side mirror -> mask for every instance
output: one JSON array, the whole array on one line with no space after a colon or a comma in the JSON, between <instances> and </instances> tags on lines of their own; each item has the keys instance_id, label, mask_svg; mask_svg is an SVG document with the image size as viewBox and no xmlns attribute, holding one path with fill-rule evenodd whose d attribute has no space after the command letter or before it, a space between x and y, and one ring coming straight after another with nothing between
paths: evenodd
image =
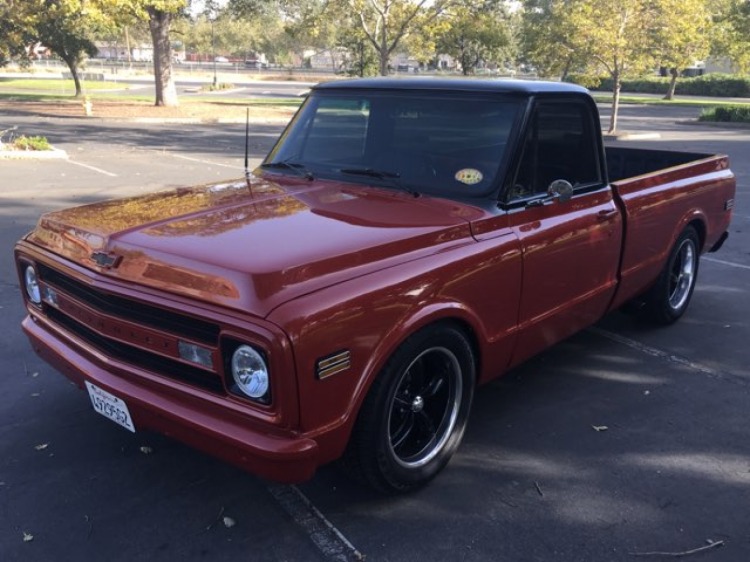
<instances>
[{"instance_id":1,"label":"side mirror","mask_svg":"<svg viewBox=\"0 0 750 562\"><path fill-rule=\"evenodd\" d=\"M571 183L566 180L560 179L553 181L549 186L547 192L548 196L557 198L559 202L565 202L570 200L573 195L573 187Z\"/></svg>"}]
</instances>

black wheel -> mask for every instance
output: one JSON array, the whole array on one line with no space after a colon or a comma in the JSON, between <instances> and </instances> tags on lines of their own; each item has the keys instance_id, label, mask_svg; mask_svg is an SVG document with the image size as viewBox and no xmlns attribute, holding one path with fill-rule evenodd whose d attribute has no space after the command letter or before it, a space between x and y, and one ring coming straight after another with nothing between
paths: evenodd
<instances>
[{"instance_id":1,"label":"black wheel","mask_svg":"<svg viewBox=\"0 0 750 562\"><path fill-rule=\"evenodd\" d=\"M676 322L687 310L696 283L699 263L699 251L700 242L698 234L694 227L688 226L682 233L673 247L666 264L656 283L646 295L643 311L648 319L657 324L667 325Z\"/></svg>"},{"instance_id":2,"label":"black wheel","mask_svg":"<svg viewBox=\"0 0 750 562\"><path fill-rule=\"evenodd\" d=\"M360 412L342 464L353 476L380 491L389 493L410 491L425 484L435 477L447 463L459 444L466 426L472 400L475 381L474 357L470 344L462 331L450 325L434 325L420 331L404 342L389 360L374 382Z\"/></svg>"}]
</instances>

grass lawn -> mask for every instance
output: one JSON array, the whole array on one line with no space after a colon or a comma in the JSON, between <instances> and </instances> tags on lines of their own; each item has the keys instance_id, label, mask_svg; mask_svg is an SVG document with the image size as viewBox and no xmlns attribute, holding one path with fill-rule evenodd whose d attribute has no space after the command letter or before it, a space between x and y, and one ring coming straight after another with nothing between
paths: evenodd
<instances>
[{"instance_id":1,"label":"grass lawn","mask_svg":"<svg viewBox=\"0 0 750 562\"><path fill-rule=\"evenodd\" d=\"M627 94L622 94L620 98L620 103L647 105L664 105L694 107L716 107L739 106L750 105L750 100L747 102L741 102L728 100L726 101L715 98L710 99L690 98L681 98L678 93L676 98L672 100L665 100L657 96L643 96ZM613 95L599 92L592 92L593 97L597 103L606 104L611 104Z\"/></svg>"},{"instance_id":2,"label":"grass lawn","mask_svg":"<svg viewBox=\"0 0 750 562\"><path fill-rule=\"evenodd\" d=\"M55 78L16 78L0 77L0 91L23 91L48 92L61 95L68 94L73 94L75 91L75 86L72 79ZM130 89L129 84L106 81L82 81L81 84L85 92Z\"/></svg>"}]
</instances>

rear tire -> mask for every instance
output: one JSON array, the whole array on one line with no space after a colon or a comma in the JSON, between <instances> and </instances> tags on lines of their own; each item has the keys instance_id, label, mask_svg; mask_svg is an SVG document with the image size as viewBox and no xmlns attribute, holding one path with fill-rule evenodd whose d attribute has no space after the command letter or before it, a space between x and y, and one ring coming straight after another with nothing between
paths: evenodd
<instances>
[{"instance_id":1,"label":"rear tire","mask_svg":"<svg viewBox=\"0 0 750 562\"><path fill-rule=\"evenodd\" d=\"M391 357L374 382L361 408L349 445L342 461L345 468L352 476L381 492L390 493L404 493L425 485L443 469L459 445L466 426L472 401L475 382L475 363L471 346L462 330L450 325L438 324L423 329L406 340Z\"/></svg>"},{"instance_id":2,"label":"rear tire","mask_svg":"<svg viewBox=\"0 0 750 562\"><path fill-rule=\"evenodd\" d=\"M677 240L670 254L666 264L656 283L645 296L645 305L643 309L646 318L655 324L668 325L677 321L686 311L690 302L696 283L699 264L700 238L694 227L688 225Z\"/></svg>"}]
</instances>

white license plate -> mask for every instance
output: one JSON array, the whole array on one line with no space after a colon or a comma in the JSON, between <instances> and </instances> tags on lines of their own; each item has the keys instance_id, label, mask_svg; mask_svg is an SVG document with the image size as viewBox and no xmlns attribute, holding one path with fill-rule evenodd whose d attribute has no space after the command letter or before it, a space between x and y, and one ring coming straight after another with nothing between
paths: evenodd
<instances>
[{"instance_id":1,"label":"white license plate","mask_svg":"<svg viewBox=\"0 0 750 562\"><path fill-rule=\"evenodd\" d=\"M136 431L126 404L123 400L109 393L89 382L85 381L86 387L88 391L94 410L104 416L132 432Z\"/></svg>"}]
</instances>

